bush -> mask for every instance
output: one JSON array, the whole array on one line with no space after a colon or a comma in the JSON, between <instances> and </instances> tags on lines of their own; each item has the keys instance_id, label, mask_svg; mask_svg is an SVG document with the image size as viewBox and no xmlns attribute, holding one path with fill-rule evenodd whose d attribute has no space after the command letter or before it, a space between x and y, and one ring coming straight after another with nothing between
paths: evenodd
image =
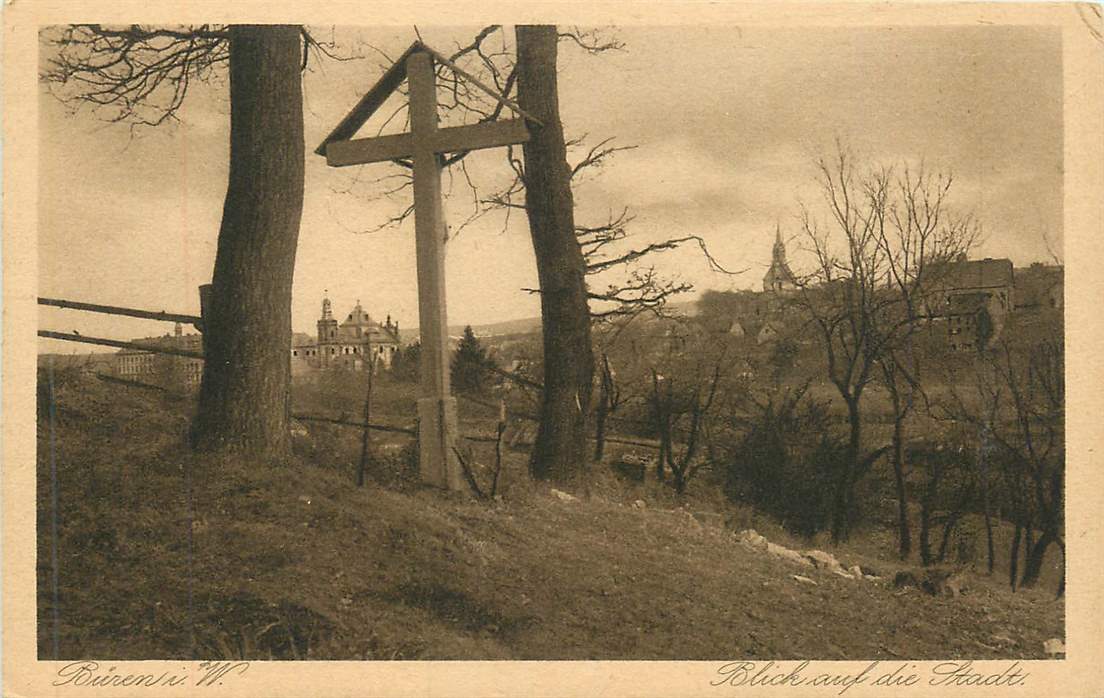
<instances>
[{"instance_id":1,"label":"bush","mask_svg":"<svg viewBox=\"0 0 1104 698\"><path fill-rule=\"evenodd\" d=\"M760 510L779 519L784 527L798 535L811 537L826 527L830 518L832 484L845 456L843 444L829 434L827 409L821 404L803 399L805 390L785 391L779 399L772 395L766 403L756 407L744 436L731 448L727 462L725 490L730 500L751 503Z\"/></svg>"}]
</instances>

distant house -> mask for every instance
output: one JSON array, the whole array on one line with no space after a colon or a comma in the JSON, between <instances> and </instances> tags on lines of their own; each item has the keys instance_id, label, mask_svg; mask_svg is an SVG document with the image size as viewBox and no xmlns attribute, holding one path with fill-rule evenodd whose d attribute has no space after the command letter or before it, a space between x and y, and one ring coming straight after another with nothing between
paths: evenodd
<instances>
[{"instance_id":1,"label":"distant house","mask_svg":"<svg viewBox=\"0 0 1104 698\"><path fill-rule=\"evenodd\" d=\"M1009 315L1015 310L1027 308L1060 308L1062 304L1062 268L1036 264L1026 269L1014 270L1011 260L991 258L971 260L961 255L954 259L929 266L923 280L923 314L933 321L932 329L949 350L963 351L987 348L1000 337ZM728 317L727 330L730 335L747 338L761 345L785 337L801 344L811 341L811 333L806 331L808 318L800 303L795 303L796 291L802 289L786 261L786 252L780 233L776 231L771 264L763 279L763 292L738 291L728 294L724 307ZM812 304L841 302L839 296L847 291L825 283L812 288L806 287L805 301Z\"/></svg>"},{"instance_id":2,"label":"distant house","mask_svg":"<svg viewBox=\"0 0 1104 698\"><path fill-rule=\"evenodd\" d=\"M762 325L755 337L756 343L760 345L777 339L780 333L779 328L772 322L767 322Z\"/></svg>"},{"instance_id":3,"label":"distant house","mask_svg":"<svg viewBox=\"0 0 1104 698\"><path fill-rule=\"evenodd\" d=\"M934 266L930 273L929 304L934 315L939 315L950 306L954 297L961 295L983 294L994 298L1002 312L1010 312L1014 307L1015 286L1012 262L1008 259L985 258L980 260L968 260L963 255L955 260Z\"/></svg>"},{"instance_id":4,"label":"distant house","mask_svg":"<svg viewBox=\"0 0 1104 698\"><path fill-rule=\"evenodd\" d=\"M946 324L945 342L951 351L963 351L987 348L999 337L1007 316L1013 310L1015 301L1015 287L1012 261L1008 259L987 258L979 260L968 260L962 255L954 260L934 266L930 273L926 295L929 317Z\"/></svg>"},{"instance_id":5,"label":"distant house","mask_svg":"<svg viewBox=\"0 0 1104 698\"><path fill-rule=\"evenodd\" d=\"M987 349L1000 334L1008 313L1001 308L997 297L984 293L976 292L965 294L956 294L950 297L945 314L947 325L947 347L953 351L965 351Z\"/></svg>"},{"instance_id":6,"label":"distant house","mask_svg":"<svg viewBox=\"0 0 1104 698\"><path fill-rule=\"evenodd\" d=\"M298 375L315 370L315 368L308 359L316 353L317 347L317 339L309 334L301 332L293 332L291 347L291 367L293 375Z\"/></svg>"},{"instance_id":7,"label":"distant house","mask_svg":"<svg viewBox=\"0 0 1104 698\"><path fill-rule=\"evenodd\" d=\"M1046 265L1036 262L1027 267L1013 270L1016 293L1015 302L1015 310L1033 311L1043 309L1061 309L1064 305L1064 268L1059 265Z\"/></svg>"}]
</instances>

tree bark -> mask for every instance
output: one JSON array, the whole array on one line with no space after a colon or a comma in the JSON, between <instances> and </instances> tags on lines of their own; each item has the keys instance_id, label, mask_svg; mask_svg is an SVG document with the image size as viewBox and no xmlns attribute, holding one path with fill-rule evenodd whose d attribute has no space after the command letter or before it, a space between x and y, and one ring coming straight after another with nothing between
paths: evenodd
<instances>
[{"instance_id":1,"label":"tree bark","mask_svg":"<svg viewBox=\"0 0 1104 698\"><path fill-rule=\"evenodd\" d=\"M1027 559L1031 550L1034 548L1035 543L1034 536L1034 531L1030 519L1027 519L1024 526L1023 547L1023 555L1025 566L1027 565ZM1021 576L1020 586L1023 586L1023 581Z\"/></svg>"},{"instance_id":2,"label":"tree bark","mask_svg":"<svg viewBox=\"0 0 1104 698\"><path fill-rule=\"evenodd\" d=\"M305 156L300 65L301 33L296 26L235 26L230 29L230 170L213 276L210 301L204 321L205 368L192 435L196 450L231 451L264 458L285 458L289 451L290 317L291 288L303 200Z\"/></svg>"},{"instance_id":3,"label":"tree bark","mask_svg":"<svg viewBox=\"0 0 1104 698\"><path fill-rule=\"evenodd\" d=\"M518 59L518 103L521 109L540 120L543 125L529 122L530 140L523 145L527 213L536 259L541 296L544 367L544 385L539 426L530 461L530 473L536 478L562 482L575 478L586 459L586 418L589 408L594 367L584 260L575 235L572 194L562 125L559 115L556 67L558 34L554 25L516 27Z\"/></svg>"}]
</instances>

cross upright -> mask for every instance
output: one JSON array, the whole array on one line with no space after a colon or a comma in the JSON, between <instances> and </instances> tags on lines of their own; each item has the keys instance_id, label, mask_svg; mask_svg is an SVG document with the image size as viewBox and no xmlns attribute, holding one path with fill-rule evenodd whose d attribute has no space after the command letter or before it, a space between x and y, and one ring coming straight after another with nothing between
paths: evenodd
<instances>
[{"instance_id":1,"label":"cross upright","mask_svg":"<svg viewBox=\"0 0 1104 698\"><path fill-rule=\"evenodd\" d=\"M434 61L441 62L520 115L518 106L484 86L428 46L415 41L315 151L326 156L328 165L336 167L410 159L413 171L415 235L421 349L419 394L417 404L419 423L419 470L423 482L452 490L462 489L463 480L455 450L458 435L456 400L451 394L445 283L445 249L448 233L442 206L441 175L444 154L527 142L529 135L523 118L438 129ZM363 139L350 139L401 83L404 77L408 80L410 133Z\"/></svg>"}]
</instances>

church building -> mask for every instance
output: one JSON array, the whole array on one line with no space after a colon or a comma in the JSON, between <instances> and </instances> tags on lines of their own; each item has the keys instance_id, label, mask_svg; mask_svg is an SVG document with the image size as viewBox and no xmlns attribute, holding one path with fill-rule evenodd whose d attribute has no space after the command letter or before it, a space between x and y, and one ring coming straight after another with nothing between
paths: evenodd
<instances>
[{"instance_id":1,"label":"church building","mask_svg":"<svg viewBox=\"0 0 1104 698\"><path fill-rule=\"evenodd\" d=\"M763 279L763 290L769 292L780 293L797 290L798 285L796 279L787 262L784 244L781 238L780 230L776 225L776 236L772 251L772 259L771 264Z\"/></svg>"},{"instance_id":2,"label":"church building","mask_svg":"<svg viewBox=\"0 0 1104 698\"><path fill-rule=\"evenodd\" d=\"M321 316L317 322L317 334L315 338L297 332L293 337L291 352L293 374L311 370L345 369L350 370L364 370L369 359L384 367L390 367L394 357L400 348L398 323L392 323L389 314L383 324L373 321L361 305L359 299L344 321L339 323L332 313L332 305L328 297L323 297Z\"/></svg>"}]
</instances>

